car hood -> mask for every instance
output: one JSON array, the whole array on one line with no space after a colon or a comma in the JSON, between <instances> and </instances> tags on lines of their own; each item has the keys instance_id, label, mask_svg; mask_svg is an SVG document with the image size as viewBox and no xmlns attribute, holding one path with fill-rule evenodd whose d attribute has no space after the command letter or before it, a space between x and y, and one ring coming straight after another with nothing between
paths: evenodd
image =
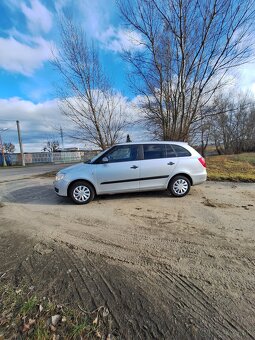
<instances>
[{"instance_id":1,"label":"car hood","mask_svg":"<svg viewBox=\"0 0 255 340\"><path fill-rule=\"evenodd\" d=\"M88 169L91 169L91 165L89 164L82 163L78 163L78 164L73 165L66 168L62 169L58 172L67 174L71 172L75 172L81 169L82 168L85 172L87 168Z\"/></svg>"}]
</instances>

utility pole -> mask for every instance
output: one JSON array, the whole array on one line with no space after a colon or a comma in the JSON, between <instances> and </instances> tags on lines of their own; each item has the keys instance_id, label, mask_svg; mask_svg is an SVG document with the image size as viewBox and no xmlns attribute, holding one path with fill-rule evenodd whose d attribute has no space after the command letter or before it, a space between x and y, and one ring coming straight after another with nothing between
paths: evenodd
<instances>
[{"instance_id":1,"label":"utility pole","mask_svg":"<svg viewBox=\"0 0 255 340\"><path fill-rule=\"evenodd\" d=\"M62 151L64 151L64 138L62 126L60 126L60 134L62 145Z\"/></svg>"},{"instance_id":2,"label":"utility pole","mask_svg":"<svg viewBox=\"0 0 255 340\"><path fill-rule=\"evenodd\" d=\"M0 142L2 157L3 161L3 165L4 167L7 166L4 153L4 148L3 141L0 133ZM2 129L4 130L0 130L0 132L3 131L8 130L6 129Z\"/></svg>"},{"instance_id":3,"label":"utility pole","mask_svg":"<svg viewBox=\"0 0 255 340\"><path fill-rule=\"evenodd\" d=\"M19 122L18 120L16 121L17 127L18 137L20 149L21 156L22 162L22 166L25 166L25 160L23 150L22 141Z\"/></svg>"}]
</instances>

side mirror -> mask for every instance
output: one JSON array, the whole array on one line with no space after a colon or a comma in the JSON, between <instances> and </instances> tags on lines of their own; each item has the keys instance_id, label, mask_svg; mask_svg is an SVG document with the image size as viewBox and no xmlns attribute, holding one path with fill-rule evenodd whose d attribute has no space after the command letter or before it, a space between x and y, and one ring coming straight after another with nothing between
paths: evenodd
<instances>
[{"instance_id":1,"label":"side mirror","mask_svg":"<svg viewBox=\"0 0 255 340\"><path fill-rule=\"evenodd\" d=\"M109 160L108 157L103 157L102 159L102 163L106 163L110 161Z\"/></svg>"}]
</instances>

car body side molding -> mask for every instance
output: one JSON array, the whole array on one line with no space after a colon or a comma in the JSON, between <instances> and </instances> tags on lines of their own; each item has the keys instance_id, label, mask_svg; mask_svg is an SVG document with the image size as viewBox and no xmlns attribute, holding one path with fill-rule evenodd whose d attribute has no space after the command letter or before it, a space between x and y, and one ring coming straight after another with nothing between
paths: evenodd
<instances>
[{"instance_id":1,"label":"car body side molding","mask_svg":"<svg viewBox=\"0 0 255 340\"><path fill-rule=\"evenodd\" d=\"M165 175L163 176L156 176L152 177L138 178L122 180L114 181L103 182L99 184L109 184L120 183L136 181L151 180L157 179L168 178L169 176L170 175Z\"/></svg>"}]
</instances>

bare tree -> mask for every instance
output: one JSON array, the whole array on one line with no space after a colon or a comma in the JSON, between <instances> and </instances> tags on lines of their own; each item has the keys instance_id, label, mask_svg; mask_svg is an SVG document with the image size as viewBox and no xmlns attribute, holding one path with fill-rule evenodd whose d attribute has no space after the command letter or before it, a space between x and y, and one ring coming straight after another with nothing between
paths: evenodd
<instances>
[{"instance_id":1,"label":"bare tree","mask_svg":"<svg viewBox=\"0 0 255 340\"><path fill-rule=\"evenodd\" d=\"M6 143L4 143L3 146L4 152L7 153L14 153L15 149L15 145L10 142Z\"/></svg>"},{"instance_id":2,"label":"bare tree","mask_svg":"<svg viewBox=\"0 0 255 340\"><path fill-rule=\"evenodd\" d=\"M200 121L197 121L196 124L193 124L189 132L189 143L194 146L196 146L197 151L198 151L204 158L206 154L206 150L209 144L213 142L211 141L212 135L212 116L207 116L208 112L208 109L206 113L201 111L201 117Z\"/></svg>"},{"instance_id":3,"label":"bare tree","mask_svg":"<svg viewBox=\"0 0 255 340\"><path fill-rule=\"evenodd\" d=\"M236 96L222 95L216 97L213 103L215 111L218 113L211 122L211 137L219 154L237 153L251 151L255 151L255 100L247 94L237 94Z\"/></svg>"},{"instance_id":4,"label":"bare tree","mask_svg":"<svg viewBox=\"0 0 255 340\"><path fill-rule=\"evenodd\" d=\"M59 141L57 140L48 140L42 150L45 152L55 152L59 151Z\"/></svg>"},{"instance_id":5,"label":"bare tree","mask_svg":"<svg viewBox=\"0 0 255 340\"><path fill-rule=\"evenodd\" d=\"M120 94L114 91L111 87L108 80L105 75L100 63L96 46L93 42L88 43L85 35L82 29L74 24L70 19L64 18L60 19L61 35L60 49L54 59L53 64L59 72L63 81L58 87L61 100L61 107L62 111L74 124L76 131L73 137L90 143L102 149L104 149L116 143L122 136L122 132L127 123L127 117L124 113L125 108L125 104Z\"/></svg>"},{"instance_id":6,"label":"bare tree","mask_svg":"<svg viewBox=\"0 0 255 340\"><path fill-rule=\"evenodd\" d=\"M254 13L254 0L124 0L118 0L120 10L125 21L131 30L135 30L140 36L141 49L125 52L124 57L132 66L133 72L130 78L131 84L134 90L143 97L142 107L144 120L149 130L159 139L188 140L191 127L201 119L201 115L208 111L203 109L210 101L213 95L225 85L227 72L232 68L240 65L250 60L252 51L251 44L248 40L253 33Z\"/></svg>"}]
</instances>

